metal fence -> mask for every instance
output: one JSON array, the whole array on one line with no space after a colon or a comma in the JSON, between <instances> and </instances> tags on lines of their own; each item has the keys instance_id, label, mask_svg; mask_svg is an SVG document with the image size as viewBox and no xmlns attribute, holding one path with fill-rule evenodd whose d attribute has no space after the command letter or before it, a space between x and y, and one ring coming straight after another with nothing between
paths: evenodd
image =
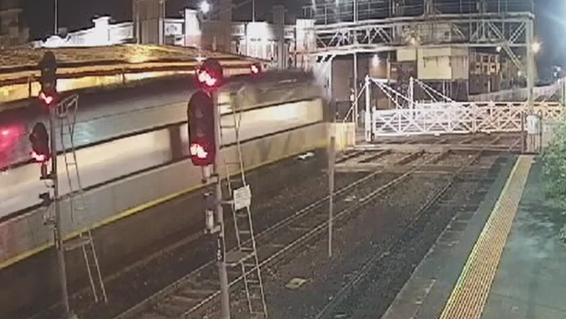
<instances>
[{"instance_id":1,"label":"metal fence","mask_svg":"<svg viewBox=\"0 0 566 319\"><path fill-rule=\"evenodd\" d=\"M371 117L372 123L370 127L372 138L384 136L431 135L506 132L519 132L525 130L524 123L524 117L531 111L527 103L508 102L488 103L455 103L431 104L425 107L410 109L381 110L372 112ZM534 104L533 110L542 120L558 120L563 112L563 106L559 103L544 102Z\"/></svg>"}]
</instances>

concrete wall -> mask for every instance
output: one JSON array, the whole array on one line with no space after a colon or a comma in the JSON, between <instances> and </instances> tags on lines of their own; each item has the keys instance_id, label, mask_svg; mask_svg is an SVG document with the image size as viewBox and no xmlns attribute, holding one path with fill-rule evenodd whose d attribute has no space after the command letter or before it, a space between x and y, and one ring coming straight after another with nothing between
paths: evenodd
<instances>
[{"instance_id":1,"label":"concrete wall","mask_svg":"<svg viewBox=\"0 0 566 319\"><path fill-rule=\"evenodd\" d=\"M355 146L356 138L355 123L334 123L330 124L330 134L334 135L336 139L336 147L337 151L342 151Z\"/></svg>"}]
</instances>

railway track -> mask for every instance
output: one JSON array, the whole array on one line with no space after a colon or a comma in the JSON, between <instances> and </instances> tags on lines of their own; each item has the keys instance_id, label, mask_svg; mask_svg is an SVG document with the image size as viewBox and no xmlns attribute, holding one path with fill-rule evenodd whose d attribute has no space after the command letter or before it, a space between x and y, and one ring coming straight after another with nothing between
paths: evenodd
<instances>
[{"instance_id":1,"label":"railway track","mask_svg":"<svg viewBox=\"0 0 566 319\"><path fill-rule=\"evenodd\" d=\"M116 317L115 319L141 318L146 319L182 318L194 317L214 304L219 293L217 289L218 283L215 264L210 262L167 287ZM258 253L261 268L271 264L290 254L297 249L306 245L315 238L324 233L326 228L327 216L326 204L328 196L296 212L289 217L274 225L257 235ZM376 171L336 192L335 199L336 214L335 219L340 220L350 215L385 192L409 178L422 166L432 163L436 163L440 158L444 158L446 154L440 153L417 165L407 168L406 172L386 178L380 177L383 171ZM243 277L235 272L229 271L230 287L237 285ZM467 167L481 156L481 150L454 174L452 180Z\"/></svg>"},{"instance_id":2,"label":"railway track","mask_svg":"<svg viewBox=\"0 0 566 319\"><path fill-rule=\"evenodd\" d=\"M352 294L356 287L371 279L369 278L374 272L376 266L391 254L390 253L397 246L402 244L410 234L416 224L426 217L425 213L442 200L444 196L459 179L465 180L468 176L461 176L465 169L479 160L484 151L478 151L474 156L470 158L453 173L444 185L440 188L423 204L417 209L402 232L384 248L381 254L377 254L367 260L356 274L347 280L342 287L318 313L314 318L317 319L329 319L344 316L344 310L352 306L347 299Z\"/></svg>"}]
</instances>

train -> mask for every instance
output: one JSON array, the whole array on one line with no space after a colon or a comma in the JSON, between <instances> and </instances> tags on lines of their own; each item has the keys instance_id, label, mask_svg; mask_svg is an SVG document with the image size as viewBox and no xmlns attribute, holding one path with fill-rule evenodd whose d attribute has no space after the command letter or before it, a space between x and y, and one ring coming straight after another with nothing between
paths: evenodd
<instances>
[{"instance_id":1,"label":"train","mask_svg":"<svg viewBox=\"0 0 566 319\"><path fill-rule=\"evenodd\" d=\"M178 124L76 150L83 184L86 207L72 218L68 199L63 199L60 207L66 235L75 235L81 230L92 229L97 243L98 256L103 266L123 258L124 252L133 253L144 249L163 236L183 231L189 216L201 216L199 211L164 211L160 205L186 195L202 187L200 167L194 167L188 157L187 124ZM245 169L249 170L287 158L325 147L328 139L328 123L325 119L326 103L321 91L310 74L296 71L273 71L258 75L232 79L219 93L220 107L224 109L221 121L232 124L236 115L241 126L240 139ZM16 168L4 177L6 183L13 181L5 198L0 197L0 202L14 208L26 208L26 213L7 216L0 223L0 242L15 243L3 246L0 261L0 272L0 285L4 291L11 291L0 302L0 308L6 312L1 314L9 317L58 289L56 281L44 282L43 274L30 265L49 264L52 235L50 229L43 224L44 209L29 207L38 204L38 194L45 191L44 183L38 179L39 169L35 164ZM228 161L237 157L235 136L223 130L223 143L220 156ZM80 255L68 252L67 257L71 282L77 281L84 272ZM179 118L186 118L186 104L161 108ZM26 278L27 285L23 285L14 278ZM59 171L65 172L64 162L61 157ZM61 180L61 191L64 195L68 189ZM34 283L42 283L43 287L39 291ZM6 205L1 213L11 213ZM222 166L219 172L227 172Z\"/></svg>"}]
</instances>

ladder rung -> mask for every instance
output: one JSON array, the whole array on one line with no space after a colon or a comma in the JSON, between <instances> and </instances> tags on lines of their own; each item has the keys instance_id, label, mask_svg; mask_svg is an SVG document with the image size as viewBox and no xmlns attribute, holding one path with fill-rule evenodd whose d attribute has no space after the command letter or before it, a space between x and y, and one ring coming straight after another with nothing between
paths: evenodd
<instances>
[{"instance_id":1,"label":"ladder rung","mask_svg":"<svg viewBox=\"0 0 566 319\"><path fill-rule=\"evenodd\" d=\"M239 162L225 162L225 165L235 165L239 166L242 164Z\"/></svg>"},{"instance_id":2,"label":"ladder rung","mask_svg":"<svg viewBox=\"0 0 566 319\"><path fill-rule=\"evenodd\" d=\"M222 125L221 128L224 129L234 129L238 127L234 125L233 125Z\"/></svg>"},{"instance_id":3,"label":"ladder rung","mask_svg":"<svg viewBox=\"0 0 566 319\"><path fill-rule=\"evenodd\" d=\"M241 235L242 234L250 235L251 233L251 231L249 230L240 230L238 231Z\"/></svg>"},{"instance_id":4,"label":"ladder rung","mask_svg":"<svg viewBox=\"0 0 566 319\"><path fill-rule=\"evenodd\" d=\"M236 216L242 218L247 218L245 219L249 218L249 214L248 214L247 210L241 209L237 211L236 212Z\"/></svg>"},{"instance_id":5,"label":"ladder rung","mask_svg":"<svg viewBox=\"0 0 566 319\"><path fill-rule=\"evenodd\" d=\"M64 244L65 249L69 251L78 248L82 247L89 244L91 241L91 239L92 238L84 236L86 237L79 237L75 239L73 239L68 242Z\"/></svg>"},{"instance_id":6,"label":"ladder rung","mask_svg":"<svg viewBox=\"0 0 566 319\"><path fill-rule=\"evenodd\" d=\"M239 264L239 263L243 263L245 266L245 261L249 259L255 255L253 252L233 251L226 253L226 263L231 266L235 266Z\"/></svg>"},{"instance_id":7,"label":"ladder rung","mask_svg":"<svg viewBox=\"0 0 566 319\"><path fill-rule=\"evenodd\" d=\"M250 293L250 299L263 300L263 298L261 297L261 293L259 296L255 295L251 295Z\"/></svg>"}]
</instances>

